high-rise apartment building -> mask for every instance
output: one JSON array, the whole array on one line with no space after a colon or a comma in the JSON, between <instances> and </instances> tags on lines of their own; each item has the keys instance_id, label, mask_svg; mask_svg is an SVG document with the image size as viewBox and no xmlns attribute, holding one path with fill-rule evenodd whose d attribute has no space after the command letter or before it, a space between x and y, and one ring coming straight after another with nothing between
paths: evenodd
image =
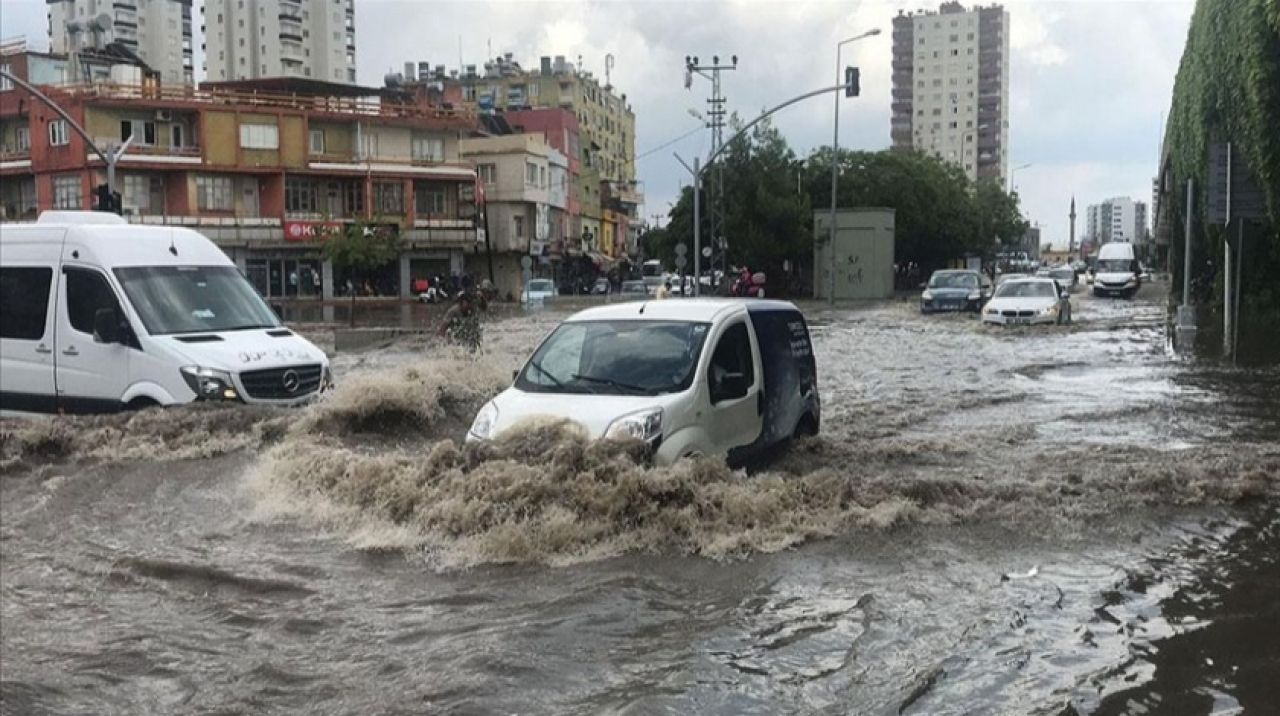
<instances>
[{"instance_id":1,"label":"high-rise apartment building","mask_svg":"<svg viewBox=\"0 0 1280 716\"><path fill-rule=\"evenodd\" d=\"M203 8L204 26L205 78L212 82L272 77L300 77L325 81L354 84L356 80L354 0L206 0Z\"/></svg>"},{"instance_id":2,"label":"high-rise apartment building","mask_svg":"<svg viewBox=\"0 0 1280 716\"><path fill-rule=\"evenodd\" d=\"M160 75L162 82L170 84L190 84L194 82L193 63L192 0L47 0L48 33L52 53L74 53L84 48L101 47L110 42L119 43L135 54Z\"/></svg>"},{"instance_id":3,"label":"high-rise apartment building","mask_svg":"<svg viewBox=\"0 0 1280 716\"><path fill-rule=\"evenodd\" d=\"M999 5L966 10L958 1L940 4L939 12L901 13L893 20L893 74L891 135L894 149L916 149L960 165L971 179L990 178L1006 183L1008 165L1009 65L1009 14Z\"/></svg>"},{"instance_id":4,"label":"high-rise apartment building","mask_svg":"<svg viewBox=\"0 0 1280 716\"><path fill-rule=\"evenodd\" d=\"M1126 197L1113 197L1099 204L1089 206L1087 212L1087 238L1096 245L1113 241L1118 242L1141 243L1147 239L1147 208L1145 203Z\"/></svg>"}]
</instances>

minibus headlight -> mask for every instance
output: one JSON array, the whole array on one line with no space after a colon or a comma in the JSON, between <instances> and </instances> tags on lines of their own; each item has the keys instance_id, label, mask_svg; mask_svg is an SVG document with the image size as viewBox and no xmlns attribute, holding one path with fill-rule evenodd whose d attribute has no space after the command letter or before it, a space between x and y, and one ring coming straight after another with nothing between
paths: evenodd
<instances>
[{"instance_id":1,"label":"minibus headlight","mask_svg":"<svg viewBox=\"0 0 1280 716\"><path fill-rule=\"evenodd\" d=\"M497 422L498 412L496 405L492 402L488 402L478 412L469 431L470 437L479 440L487 440L492 437L493 429Z\"/></svg>"},{"instance_id":2,"label":"minibus headlight","mask_svg":"<svg viewBox=\"0 0 1280 716\"><path fill-rule=\"evenodd\" d=\"M625 415L613 421L606 430L604 435L605 439L614 439L631 438L646 441L651 441L661 436L663 412L661 408L654 408Z\"/></svg>"},{"instance_id":3,"label":"minibus headlight","mask_svg":"<svg viewBox=\"0 0 1280 716\"><path fill-rule=\"evenodd\" d=\"M240 400L229 372L198 366L185 366L180 369L183 379L195 394L197 400Z\"/></svg>"}]
</instances>

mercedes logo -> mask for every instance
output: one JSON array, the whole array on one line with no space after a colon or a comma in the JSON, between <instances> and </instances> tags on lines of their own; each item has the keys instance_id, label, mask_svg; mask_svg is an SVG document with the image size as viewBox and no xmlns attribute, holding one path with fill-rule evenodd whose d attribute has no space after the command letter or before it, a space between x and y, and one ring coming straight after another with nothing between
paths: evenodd
<instances>
[{"instance_id":1,"label":"mercedes logo","mask_svg":"<svg viewBox=\"0 0 1280 716\"><path fill-rule=\"evenodd\" d=\"M298 374L294 369L289 369L284 372L282 376L282 384L284 388L288 393L292 393L296 392L300 384L300 379Z\"/></svg>"}]
</instances>

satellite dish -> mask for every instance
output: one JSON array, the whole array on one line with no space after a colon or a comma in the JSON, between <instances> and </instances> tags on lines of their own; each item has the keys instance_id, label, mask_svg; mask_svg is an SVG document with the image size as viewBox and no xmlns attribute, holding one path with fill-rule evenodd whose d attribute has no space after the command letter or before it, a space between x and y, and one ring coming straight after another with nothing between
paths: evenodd
<instances>
[{"instance_id":1,"label":"satellite dish","mask_svg":"<svg viewBox=\"0 0 1280 716\"><path fill-rule=\"evenodd\" d=\"M94 29L104 31L112 28L113 24L111 15L105 13L101 13L92 20L92 26Z\"/></svg>"}]
</instances>

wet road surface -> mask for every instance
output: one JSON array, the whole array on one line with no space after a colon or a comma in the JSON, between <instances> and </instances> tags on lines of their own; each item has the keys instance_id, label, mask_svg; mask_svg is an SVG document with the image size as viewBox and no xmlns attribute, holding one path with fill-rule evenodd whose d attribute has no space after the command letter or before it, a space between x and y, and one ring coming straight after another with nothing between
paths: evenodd
<instances>
[{"instance_id":1,"label":"wet road surface","mask_svg":"<svg viewBox=\"0 0 1280 716\"><path fill-rule=\"evenodd\" d=\"M552 431L487 454L460 450L454 443L476 409L568 309L554 306L485 325L486 354L473 363L418 335L379 350L335 357L340 390L312 409L282 412L190 408L102 418L4 422L0 430L0 709L7 713L667 713L1265 713L1280 701L1280 612L1272 596L1280 582L1280 369L1238 368L1173 355L1167 348L1160 285L1131 302L1077 297L1073 326L1013 330L982 328L973 316L920 316L910 301L846 308L804 307L813 329L824 400L824 432L749 476L704 462L651 471Z\"/></svg>"}]
</instances>

